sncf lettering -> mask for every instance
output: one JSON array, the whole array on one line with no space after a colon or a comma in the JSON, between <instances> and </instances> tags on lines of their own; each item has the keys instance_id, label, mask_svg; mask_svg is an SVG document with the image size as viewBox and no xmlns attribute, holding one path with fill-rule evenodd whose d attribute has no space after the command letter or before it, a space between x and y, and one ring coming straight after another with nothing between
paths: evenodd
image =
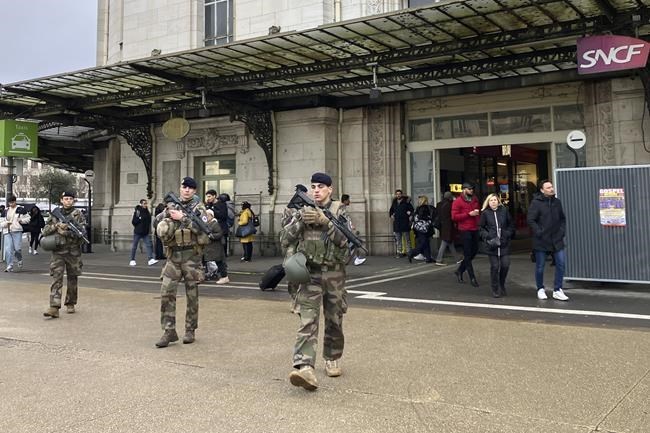
<instances>
[{"instance_id":1,"label":"sncf lettering","mask_svg":"<svg viewBox=\"0 0 650 433\"><path fill-rule=\"evenodd\" d=\"M584 61L580 64L579 68L586 69L591 68L597 65L600 60L607 66L613 63L622 64L630 62L633 56L638 55L642 53L643 44L634 44L632 45L625 45L610 48L607 52L601 49L589 50L584 52L582 57Z\"/></svg>"}]
</instances>

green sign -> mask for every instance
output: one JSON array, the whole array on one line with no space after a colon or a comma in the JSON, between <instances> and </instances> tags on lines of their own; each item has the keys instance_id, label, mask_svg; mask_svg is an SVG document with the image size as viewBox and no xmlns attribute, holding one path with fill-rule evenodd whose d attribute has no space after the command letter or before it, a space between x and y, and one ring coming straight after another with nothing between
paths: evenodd
<instances>
[{"instance_id":1,"label":"green sign","mask_svg":"<svg viewBox=\"0 0 650 433\"><path fill-rule=\"evenodd\" d=\"M11 156L25 158L32 158L38 156L38 123L34 122L28 122L12 120L0 120L0 156Z\"/></svg>"}]
</instances>

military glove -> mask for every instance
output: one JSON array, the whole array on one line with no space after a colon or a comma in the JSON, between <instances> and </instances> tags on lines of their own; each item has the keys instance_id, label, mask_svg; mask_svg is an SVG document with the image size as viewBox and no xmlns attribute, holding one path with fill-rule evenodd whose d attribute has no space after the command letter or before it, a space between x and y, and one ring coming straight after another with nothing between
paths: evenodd
<instances>
[{"instance_id":1,"label":"military glove","mask_svg":"<svg viewBox=\"0 0 650 433\"><path fill-rule=\"evenodd\" d=\"M329 224L329 220L320 209L316 209L310 207L303 210L303 220L306 224L313 225L318 225L325 226Z\"/></svg>"}]
</instances>

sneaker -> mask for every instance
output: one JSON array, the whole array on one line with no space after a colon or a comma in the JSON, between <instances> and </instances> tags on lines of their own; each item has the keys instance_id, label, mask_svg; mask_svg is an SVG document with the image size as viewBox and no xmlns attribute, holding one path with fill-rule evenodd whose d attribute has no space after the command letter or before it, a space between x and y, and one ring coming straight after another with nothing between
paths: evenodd
<instances>
[{"instance_id":1,"label":"sneaker","mask_svg":"<svg viewBox=\"0 0 650 433\"><path fill-rule=\"evenodd\" d=\"M537 298L540 300L544 300L548 299L544 288L541 288L537 290Z\"/></svg>"},{"instance_id":2,"label":"sneaker","mask_svg":"<svg viewBox=\"0 0 650 433\"><path fill-rule=\"evenodd\" d=\"M443 262L439 262L437 261L436 260L435 265L440 266L446 266L448 265Z\"/></svg>"},{"instance_id":3,"label":"sneaker","mask_svg":"<svg viewBox=\"0 0 650 433\"><path fill-rule=\"evenodd\" d=\"M425 260L425 256L424 255L420 253L421 254L417 254L419 255L413 257L413 259L419 261L423 261Z\"/></svg>"},{"instance_id":4,"label":"sneaker","mask_svg":"<svg viewBox=\"0 0 650 433\"><path fill-rule=\"evenodd\" d=\"M229 277L226 276L221 278L216 281L216 284L220 285L229 283L230 281Z\"/></svg>"},{"instance_id":5,"label":"sneaker","mask_svg":"<svg viewBox=\"0 0 650 433\"><path fill-rule=\"evenodd\" d=\"M13 272L13 265L11 265L7 267L4 272Z\"/></svg>"},{"instance_id":6,"label":"sneaker","mask_svg":"<svg viewBox=\"0 0 650 433\"><path fill-rule=\"evenodd\" d=\"M357 266L361 265L366 262L367 258L363 258L357 257L354 260L354 265Z\"/></svg>"},{"instance_id":7,"label":"sneaker","mask_svg":"<svg viewBox=\"0 0 650 433\"><path fill-rule=\"evenodd\" d=\"M314 371L314 367L307 365L302 365L299 370L295 369L290 373L289 378L291 384L298 387L301 387L307 390L312 391L316 390L318 386L316 377Z\"/></svg>"},{"instance_id":8,"label":"sneaker","mask_svg":"<svg viewBox=\"0 0 650 433\"><path fill-rule=\"evenodd\" d=\"M42 314L46 317L57 318L59 317L59 309L55 307L50 307Z\"/></svg>"},{"instance_id":9,"label":"sneaker","mask_svg":"<svg viewBox=\"0 0 650 433\"><path fill-rule=\"evenodd\" d=\"M23 262L24 261L20 260L16 262L17 268L19 270L21 270L23 267Z\"/></svg>"},{"instance_id":10,"label":"sneaker","mask_svg":"<svg viewBox=\"0 0 650 433\"><path fill-rule=\"evenodd\" d=\"M129 262L129 266L136 266L136 261L134 260L132 260Z\"/></svg>"},{"instance_id":11,"label":"sneaker","mask_svg":"<svg viewBox=\"0 0 650 433\"><path fill-rule=\"evenodd\" d=\"M151 258L150 260L149 258L148 265L150 266L155 264L159 261L153 258ZM133 263L135 263L134 261Z\"/></svg>"},{"instance_id":12,"label":"sneaker","mask_svg":"<svg viewBox=\"0 0 650 433\"><path fill-rule=\"evenodd\" d=\"M175 330L171 329L172 330L166 330L158 342L155 343L156 347L161 348L166 347L172 342L178 341L178 336Z\"/></svg>"},{"instance_id":13,"label":"sneaker","mask_svg":"<svg viewBox=\"0 0 650 433\"><path fill-rule=\"evenodd\" d=\"M28 253L28 254L32 254L33 253L33 249L30 247L29 246Z\"/></svg>"},{"instance_id":14,"label":"sneaker","mask_svg":"<svg viewBox=\"0 0 650 433\"><path fill-rule=\"evenodd\" d=\"M37 250L34 249L33 251L33 255L38 255L39 254Z\"/></svg>"},{"instance_id":15,"label":"sneaker","mask_svg":"<svg viewBox=\"0 0 650 433\"><path fill-rule=\"evenodd\" d=\"M569 297L565 295L562 289L560 288L553 291L553 298L557 300L566 301L570 300L569 299Z\"/></svg>"},{"instance_id":16,"label":"sneaker","mask_svg":"<svg viewBox=\"0 0 650 433\"><path fill-rule=\"evenodd\" d=\"M328 377L336 377L341 376L342 372L342 370L339 364L338 360L326 360L325 363L325 370Z\"/></svg>"},{"instance_id":17,"label":"sneaker","mask_svg":"<svg viewBox=\"0 0 650 433\"><path fill-rule=\"evenodd\" d=\"M74 314L75 312L75 306L73 305L68 305L67 304L66 309L67 314Z\"/></svg>"}]
</instances>

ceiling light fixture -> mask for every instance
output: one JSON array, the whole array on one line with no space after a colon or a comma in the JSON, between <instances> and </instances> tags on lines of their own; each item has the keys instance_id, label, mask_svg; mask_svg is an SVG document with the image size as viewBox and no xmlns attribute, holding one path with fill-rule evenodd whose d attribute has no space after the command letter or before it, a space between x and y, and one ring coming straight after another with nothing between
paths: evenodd
<instances>
[{"instance_id":1,"label":"ceiling light fixture","mask_svg":"<svg viewBox=\"0 0 650 433\"><path fill-rule=\"evenodd\" d=\"M372 67L373 79L372 83L373 87L370 89L369 96L370 99L377 99L381 97L381 91L378 87L377 74L378 63L375 62L369 63L366 65Z\"/></svg>"},{"instance_id":2,"label":"ceiling light fixture","mask_svg":"<svg viewBox=\"0 0 650 433\"><path fill-rule=\"evenodd\" d=\"M210 111L207 107L206 100L207 100L206 95L205 88L201 88L201 102L202 106L203 107L198 110L198 116L202 118L205 118L210 116Z\"/></svg>"}]
</instances>

